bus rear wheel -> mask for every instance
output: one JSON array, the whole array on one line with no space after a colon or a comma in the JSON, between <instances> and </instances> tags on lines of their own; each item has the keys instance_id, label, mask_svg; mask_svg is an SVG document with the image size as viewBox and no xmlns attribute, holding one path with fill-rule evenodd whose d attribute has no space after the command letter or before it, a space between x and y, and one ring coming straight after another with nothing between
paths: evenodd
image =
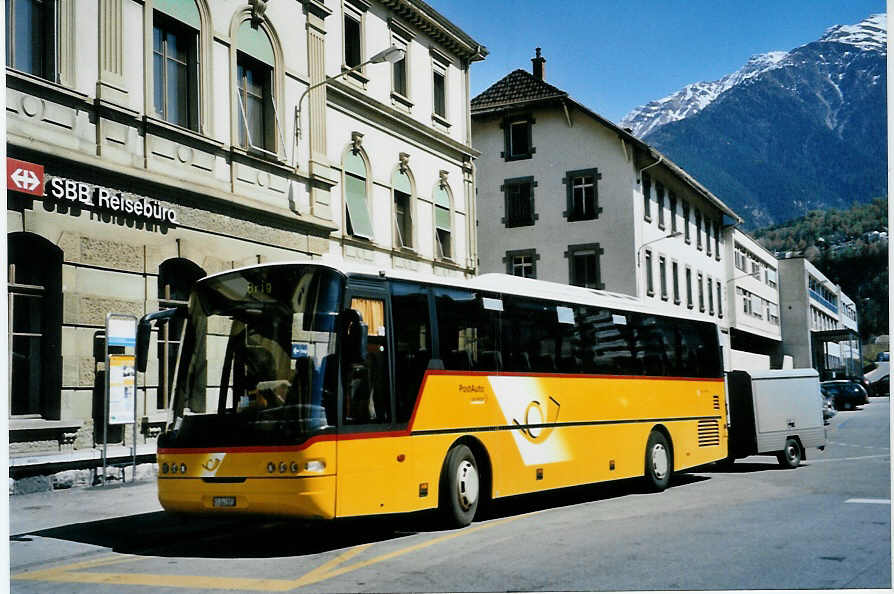
<instances>
[{"instance_id":1,"label":"bus rear wheel","mask_svg":"<svg viewBox=\"0 0 894 594\"><path fill-rule=\"evenodd\" d=\"M658 431L652 431L647 441L645 457L645 476L648 487L654 491L664 491L668 486L672 475L673 463L672 455L669 443L665 435Z\"/></svg>"},{"instance_id":2,"label":"bus rear wheel","mask_svg":"<svg viewBox=\"0 0 894 594\"><path fill-rule=\"evenodd\" d=\"M480 497L480 478L477 464L474 454L466 445L460 444L451 448L445 460L442 470L440 482L440 507L444 518L451 527L464 527L471 523L478 508Z\"/></svg>"}]
</instances>

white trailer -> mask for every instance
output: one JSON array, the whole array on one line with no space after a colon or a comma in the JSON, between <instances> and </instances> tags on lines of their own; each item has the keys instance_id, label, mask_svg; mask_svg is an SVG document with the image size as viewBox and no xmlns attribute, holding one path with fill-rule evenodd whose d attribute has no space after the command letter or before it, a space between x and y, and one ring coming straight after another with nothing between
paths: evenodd
<instances>
[{"instance_id":1,"label":"white trailer","mask_svg":"<svg viewBox=\"0 0 894 594\"><path fill-rule=\"evenodd\" d=\"M804 369L731 371L727 377L729 405L729 461L757 454L775 454L782 466L795 469L806 456L806 448L813 447L824 450L826 439L818 372L812 368Z\"/></svg>"}]
</instances>

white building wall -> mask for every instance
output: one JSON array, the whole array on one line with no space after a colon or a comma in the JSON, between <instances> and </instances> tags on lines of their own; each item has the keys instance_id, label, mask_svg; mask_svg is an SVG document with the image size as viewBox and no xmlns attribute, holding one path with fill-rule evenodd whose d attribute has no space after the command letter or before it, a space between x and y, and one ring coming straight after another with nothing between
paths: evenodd
<instances>
[{"instance_id":1,"label":"white building wall","mask_svg":"<svg viewBox=\"0 0 894 594\"><path fill-rule=\"evenodd\" d=\"M759 336L776 340L782 340L781 322L773 323L766 307L760 307L753 301L752 305L755 310L760 309L760 317L744 312L744 296L736 289L742 289L775 306L778 313L780 304L779 289L779 261L749 236L736 228L730 228L725 232L726 242L725 256L726 260L726 287L727 299L730 305L729 318L730 327ZM737 267L736 253L737 249L747 253L746 270ZM774 287L767 270L775 271L777 280ZM757 278L752 274L755 262L759 266Z\"/></svg>"}]
</instances>

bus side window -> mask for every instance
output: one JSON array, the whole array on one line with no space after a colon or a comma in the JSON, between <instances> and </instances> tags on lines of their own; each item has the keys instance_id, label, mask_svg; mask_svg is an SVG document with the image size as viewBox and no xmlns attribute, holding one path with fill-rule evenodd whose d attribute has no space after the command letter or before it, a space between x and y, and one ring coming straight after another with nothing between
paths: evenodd
<instances>
[{"instance_id":1,"label":"bus side window","mask_svg":"<svg viewBox=\"0 0 894 594\"><path fill-rule=\"evenodd\" d=\"M396 405L396 423L406 423L412 414L425 372L431 359L432 352L428 297L427 290L419 285L394 281L392 285L392 294L391 299L394 325Z\"/></svg>"},{"instance_id":2,"label":"bus side window","mask_svg":"<svg viewBox=\"0 0 894 594\"><path fill-rule=\"evenodd\" d=\"M439 352L445 368L449 370L467 370L498 371L502 358L499 354L499 311L483 307L482 296L499 301L499 296L483 295L472 291L457 289L435 288L439 341Z\"/></svg>"}]
</instances>

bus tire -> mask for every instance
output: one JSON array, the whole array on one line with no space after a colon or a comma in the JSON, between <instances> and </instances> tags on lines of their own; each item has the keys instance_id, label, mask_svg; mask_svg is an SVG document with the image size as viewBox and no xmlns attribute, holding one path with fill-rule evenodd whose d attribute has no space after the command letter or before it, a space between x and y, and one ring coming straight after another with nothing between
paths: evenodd
<instances>
[{"instance_id":1,"label":"bus tire","mask_svg":"<svg viewBox=\"0 0 894 594\"><path fill-rule=\"evenodd\" d=\"M664 434L659 431L653 430L647 440L645 456L645 476L648 487L653 491L659 492L665 490L670 482L673 466L673 457L668 440Z\"/></svg>"},{"instance_id":2,"label":"bus tire","mask_svg":"<svg viewBox=\"0 0 894 594\"><path fill-rule=\"evenodd\" d=\"M790 469L797 468L800 464L802 457L801 447L799 443L796 439L789 437L786 440L783 450L776 455L780 465L784 468Z\"/></svg>"},{"instance_id":3,"label":"bus tire","mask_svg":"<svg viewBox=\"0 0 894 594\"><path fill-rule=\"evenodd\" d=\"M477 511L480 498L480 477L476 460L471 450L465 444L459 444L450 449L444 463L441 474L439 503L444 520L452 527L464 527L471 523Z\"/></svg>"}]
</instances>

